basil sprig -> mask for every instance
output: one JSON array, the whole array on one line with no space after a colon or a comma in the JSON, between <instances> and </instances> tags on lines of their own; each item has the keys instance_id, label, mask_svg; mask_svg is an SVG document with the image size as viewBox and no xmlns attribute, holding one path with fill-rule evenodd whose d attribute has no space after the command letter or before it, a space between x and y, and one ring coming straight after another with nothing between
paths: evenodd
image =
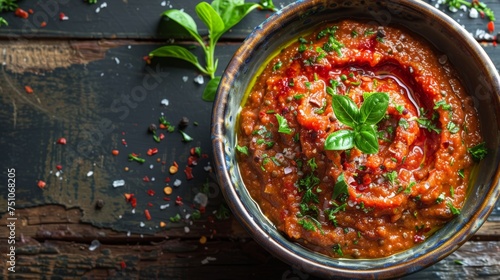
<instances>
[{"instance_id":1,"label":"basil sprig","mask_svg":"<svg viewBox=\"0 0 500 280\"><path fill-rule=\"evenodd\" d=\"M149 53L149 57L170 57L180 59L188 62L195 66L202 73L210 77L210 80L202 95L202 99L206 101L213 101L215 97L215 93L221 78L220 76L216 76L218 61L215 57L215 48L221 36L244 18L248 14L255 9L276 11L276 8L271 0L261 0L260 3L247 3L243 0L215 0L210 4L206 2L201 2L196 5L195 10L197 15L208 29L208 36L204 38L198 31L197 25L192 16L182 10L172 9L165 11L162 15L182 26L201 47L205 55L205 66L203 66L195 55L187 48L175 45L169 45L163 46L154 50Z\"/></svg>"},{"instance_id":2,"label":"basil sprig","mask_svg":"<svg viewBox=\"0 0 500 280\"><path fill-rule=\"evenodd\" d=\"M382 92L364 93L365 99L360 109L357 106L349 97L342 95L332 95L332 105L335 115L339 121L352 129L344 129L333 132L326 138L324 146L325 150L346 150L355 147L366 154L374 154L378 152L379 148L378 140L375 125L385 116L389 102L389 97L387 93Z\"/></svg>"}]
</instances>

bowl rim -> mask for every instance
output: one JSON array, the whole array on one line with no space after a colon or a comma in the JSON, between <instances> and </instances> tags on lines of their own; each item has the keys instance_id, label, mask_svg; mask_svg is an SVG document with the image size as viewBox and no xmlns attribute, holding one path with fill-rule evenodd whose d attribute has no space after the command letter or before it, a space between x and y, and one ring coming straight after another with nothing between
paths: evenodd
<instances>
[{"instance_id":1,"label":"bowl rim","mask_svg":"<svg viewBox=\"0 0 500 280\"><path fill-rule=\"evenodd\" d=\"M273 14L253 30L236 52L227 67L222 77L213 106L211 131L216 173L223 194L229 207L237 219L257 242L264 248L280 259L291 265L309 273L326 277L336 276L362 278L397 277L415 272L436 263L450 254L457 249L464 243L479 229L493 209L500 195L500 191L498 166L494 178L486 196L487 200L470 217L456 233L458 237L444 241L426 255L421 254L408 261L391 266L354 270L344 268L340 266L334 266L326 265L297 254L289 248L284 248L284 245L274 238L268 229L258 222L249 211L249 207L242 202L239 192L234 185L227 171L231 168L226 162L224 134L224 116L227 110L227 89L242 63L248 55L248 46L253 46L258 43L260 39L279 27L274 23L281 18L291 18L298 10L310 8L321 4L341 1L315 0L300 0L288 5L279 11ZM484 50L475 39L452 18L425 2L408 0L372 0L377 2L386 2L398 5L403 5L420 11L431 10L434 14L433 19L453 30L460 36L460 40L464 40L469 48L480 60L486 72L490 74L489 80L493 80L497 101L500 84L500 78L497 70ZM279 250L271 251L271 247L279 247ZM330 258L334 261L341 260Z\"/></svg>"}]
</instances>

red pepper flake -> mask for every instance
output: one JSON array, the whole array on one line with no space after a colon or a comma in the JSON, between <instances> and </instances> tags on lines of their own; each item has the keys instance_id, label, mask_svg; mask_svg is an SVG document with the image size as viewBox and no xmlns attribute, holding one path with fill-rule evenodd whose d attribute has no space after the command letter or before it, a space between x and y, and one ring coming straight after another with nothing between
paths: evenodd
<instances>
[{"instance_id":1,"label":"red pepper flake","mask_svg":"<svg viewBox=\"0 0 500 280\"><path fill-rule=\"evenodd\" d=\"M70 19L62 12L59 13L59 19L62 21Z\"/></svg>"},{"instance_id":2,"label":"red pepper flake","mask_svg":"<svg viewBox=\"0 0 500 280\"><path fill-rule=\"evenodd\" d=\"M57 140L57 144L64 145L66 145L67 142L66 138L62 137Z\"/></svg>"},{"instance_id":3,"label":"red pepper flake","mask_svg":"<svg viewBox=\"0 0 500 280\"><path fill-rule=\"evenodd\" d=\"M145 216L147 220L151 220L151 216L149 211L150 210L146 209L144 211Z\"/></svg>"},{"instance_id":4,"label":"red pepper flake","mask_svg":"<svg viewBox=\"0 0 500 280\"><path fill-rule=\"evenodd\" d=\"M144 182L150 182L150 180L148 176L144 176L143 179Z\"/></svg>"},{"instance_id":5,"label":"red pepper flake","mask_svg":"<svg viewBox=\"0 0 500 280\"><path fill-rule=\"evenodd\" d=\"M33 14L34 13L33 9L29 9L28 12L29 14Z\"/></svg>"},{"instance_id":6,"label":"red pepper flake","mask_svg":"<svg viewBox=\"0 0 500 280\"><path fill-rule=\"evenodd\" d=\"M131 198L135 195L134 194L126 193L124 195L125 197L127 202L130 202Z\"/></svg>"},{"instance_id":7,"label":"red pepper flake","mask_svg":"<svg viewBox=\"0 0 500 280\"><path fill-rule=\"evenodd\" d=\"M113 150L112 151L112 155L114 156L118 156L119 154L119 150L115 149Z\"/></svg>"},{"instance_id":8,"label":"red pepper flake","mask_svg":"<svg viewBox=\"0 0 500 280\"><path fill-rule=\"evenodd\" d=\"M40 189L44 189L46 187L46 183L42 180L39 180L37 184L37 185Z\"/></svg>"},{"instance_id":9,"label":"red pepper flake","mask_svg":"<svg viewBox=\"0 0 500 280\"><path fill-rule=\"evenodd\" d=\"M31 94L34 92L32 88L30 87L32 86L27 85L23 88L25 88L26 93Z\"/></svg>"},{"instance_id":10,"label":"red pepper flake","mask_svg":"<svg viewBox=\"0 0 500 280\"><path fill-rule=\"evenodd\" d=\"M189 165L187 166L192 166L197 165L197 157L193 156L189 156L188 159L187 164Z\"/></svg>"},{"instance_id":11,"label":"red pepper flake","mask_svg":"<svg viewBox=\"0 0 500 280\"><path fill-rule=\"evenodd\" d=\"M165 137L166 136L162 133L160 133L159 138L161 140L163 140Z\"/></svg>"},{"instance_id":12,"label":"red pepper flake","mask_svg":"<svg viewBox=\"0 0 500 280\"><path fill-rule=\"evenodd\" d=\"M150 64L151 62L151 57L149 56L144 56L143 59L147 64Z\"/></svg>"},{"instance_id":13,"label":"red pepper flake","mask_svg":"<svg viewBox=\"0 0 500 280\"><path fill-rule=\"evenodd\" d=\"M487 24L487 28L490 33L493 33L495 29L495 25L493 21L491 21Z\"/></svg>"},{"instance_id":14,"label":"red pepper flake","mask_svg":"<svg viewBox=\"0 0 500 280\"><path fill-rule=\"evenodd\" d=\"M17 8L15 11L15 15L22 18L27 19L29 16L28 12L27 12L24 10L20 8Z\"/></svg>"},{"instance_id":15,"label":"red pepper flake","mask_svg":"<svg viewBox=\"0 0 500 280\"><path fill-rule=\"evenodd\" d=\"M155 191L151 189L150 189L147 191L148 195L153 196L155 195Z\"/></svg>"},{"instance_id":16,"label":"red pepper flake","mask_svg":"<svg viewBox=\"0 0 500 280\"><path fill-rule=\"evenodd\" d=\"M158 149L156 148L150 148L149 150L148 148L147 155L151 156L158 153Z\"/></svg>"},{"instance_id":17,"label":"red pepper flake","mask_svg":"<svg viewBox=\"0 0 500 280\"><path fill-rule=\"evenodd\" d=\"M206 208L205 206L200 206L198 210L201 211L199 212L203 214L204 212L205 214Z\"/></svg>"},{"instance_id":18,"label":"red pepper flake","mask_svg":"<svg viewBox=\"0 0 500 280\"><path fill-rule=\"evenodd\" d=\"M202 158L209 158L209 155L205 153L206 154L202 154Z\"/></svg>"},{"instance_id":19,"label":"red pepper flake","mask_svg":"<svg viewBox=\"0 0 500 280\"><path fill-rule=\"evenodd\" d=\"M171 181L170 177L166 177L165 180L166 183L169 183Z\"/></svg>"},{"instance_id":20,"label":"red pepper flake","mask_svg":"<svg viewBox=\"0 0 500 280\"><path fill-rule=\"evenodd\" d=\"M147 203L148 207L153 207L153 203L149 202L148 201L148 205Z\"/></svg>"},{"instance_id":21,"label":"red pepper flake","mask_svg":"<svg viewBox=\"0 0 500 280\"><path fill-rule=\"evenodd\" d=\"M164 197L163 200L165 201L169 201L172 199L169 197Z\"/></svg>"},{"instance_id":22,"label":"red pepper flake","mask_svg":"<svg viewBox=\"0 0 500 280\"><path fill-rule=\"evenodd\" d=\"M121 269L125 269L127 266L125 262L126 261L121 261L120 264Z\"/></svg>"},{"instance_id":23,"label":"red pepper flake","mask_svg":"<svg viewBox=\"0 0 500 280\"><path fill-rule=\"evenodd\" d=\"M127 143L125 139L122 139L121 141L124 146L127 146Z\"/></svg>"},{"instance_id":24,"label":"red pepper flake","mask_svg":"<svg viewBox=\"0 0 500 280\"><path fill-rule=\"evenodd\" d=\"M130 201L132 207L135 208L136 208L137 204L137 199L135 197L135 196L131 198Z\"/></svg>"},{"instance_id":25,"label":"red pepper flake","mask_svg":"<svg viewBox=\"0 0 500 280\"><path fill-rule=\"evenodd\" d=\"M193 179L194 177L192 173L192 168L188 166L186 166L185 170L184 168L184 172L186 175L186 179L189 180Z\"/></svg>"},{"instance_id":26,"label":"red pepper flake","mask_svg":"<svg viewBox=\"0 0 500 280\"><path fill-rule=\"evenodd\" d=\"M47 24L44 20L42 23L41 21L40 27L42 27L42 28L47 26Z\"/></svg>"},{"instance_id":27,"label":"red pepper flake","mask_svg":"<svg viewBox=\"0 0 500 280\"><path fill-rule=\"evenodd\" d=\"M175 204L181 206L179 205L183 205L182 198L183 197L177 196L176 201L175 199Z\"/></svg>"},{"instance_id":28,"label":"red pepper flake","mask_svg":"<svg viewBox=\"0 0 500 280\"><path fill-rule=\"evenodd\" d=\"M56 165L56 169L58 170L62 170L63 166L62 168L62 165Z\"/></svg>"}]
</instances>

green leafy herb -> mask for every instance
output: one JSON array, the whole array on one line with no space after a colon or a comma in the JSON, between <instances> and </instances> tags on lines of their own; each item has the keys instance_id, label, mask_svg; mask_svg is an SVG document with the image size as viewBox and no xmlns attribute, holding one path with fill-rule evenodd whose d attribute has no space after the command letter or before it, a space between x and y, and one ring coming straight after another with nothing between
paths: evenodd
<instances>
[{"instance_id":1,"label":"green leafy herb","mask_svg":"<svg viewBox=\"0 0 500 280\"><path fill-rule=\"evenodd\" d=\"M335 184L333 192L332 199L336 199L343 195L345 196L348 195L348 186L346 180L345 182L345 178L344 173L340 173L342 174L337 178L337 182Z\"/></svg>"},{"instance_id":2,"label":"green leafy herb","mask_svg":"<svg viewBox=\"0 0 500 280\"><path fill-rule=\"evenodd\" d=\"M437 197L436 202L438 204L442 202L442 200L443 202L445 198L445 194L444 192L442 193Z\"/></svg>"},{"instance_id":3,"label":"green leafy herb","mask_svg":"<svg viewBox=\"0 0 500 280\"><path fill-rule=\"evenodd\" d=\"M218 209L215 214L215 217L219 220L223 220L228 219L230 215L230 211L229 210L224 204L220 204L219 208Z\"/></svg>"},{"instance_id":4,"label":"green leafy herb","mask_svg":"<svg viewBox=\"0 0 500 280\"><path fill-rule=\"evenodd\" d=\"M278 114L275 114L275 116L277 119L279 127L278 128L278 132L280 133L291 134L292 131L291 128L289 128L287 120L282 116Z\"/></svg>"},{"instance_id":5,"label":"green leafy herb","mask_svg":"<svg viewBox=\"0 0 500 280\"><path fill-rule=\"evenodd\" d=\"M243 154L248 155L248 147L246 146L241 146L237 145L236 147L237 151L238 151Z\"/></svg>"},{"instance_id":6,"label":"green leafy herb","mask_svg":"<svg viewBox=\"0 0 500 280\"><path fill-rule=\"evenodd\" d=\"M380 92L371 93L364 101L360 109L357 106L349 97L342 95L332 95L332 105L335 115L340 122L352 128L352 130L345 129L336 131L327 136L325 142L325 150L346 150L355 146L364 153L369 154L377 153L379 148L377 134L374 126L384 117L388 106L389 98L387 93Z\"/></svg>"},{"instance_id":7,"label":"green leafy herb","mask_svg":"<svg viewBox=\"0 0 500 280\"><path fill-rule=\"evenodd\" d=\"M484 142L481 143L473 147L467 149L474 161L478 162L485 158L487 154L488 150L487 152L486 143Z\"/></svg>"},{"instance_id":8,"label":"green leafy herb","mask_svg":"<svg viewBox=\"0 0 500 280\"><path fill-rule=\"evenodd\" d=\"M202 73L210 77L210 80L202 95L203 100L209 101L213 101L215 97L215 92L220 81L220 76L215 76L218 64L218 60L215 57L215 48L217 43L221 36L240 21L249 13L257 8L264 10L277 10L271 0L261 0L260 3L245 3L244 0L215 0L210 4L206 2L201 2L196 5L195 10L198 17L208 29L208 36L206 40L198 33L198 29L195 21L191 16L182 10L172 9L165 11L162 15L183 27L199 45L204 50L206 66L201 65L196 56L187 49L183 47L172 45L163 46L154 50L148 54L151 57L170 57L184 60L192 64Z\"/></svg>"},{"instance_id":9,"label":"green leafy herb","mask_svg":"<svg viewBox=\"0 0 500 280\"><path fill-rule=\"evenodd\" d=\"M460 131L459 126L457 126L454 122L450 121L447 125L447 129L450 133L454 134Z\"/></svg>"},{"instance_id":10,"label":"green leafy herb","mask_svg":"<svg viewBox=\"0 0 500 280\"><path fill-rule=\"evenodd\" d=\"M384 176L393 186L397 183L398 175L397 171L393 171L391 172L385 173Z\"/></svg>"},{"instance_id":11,"label":"green leafy herb","mask_svg":"<svg viewBox=\"0 0 500 280\"><path fill-rule=\"evenodd\" d=\"M446 205L447 205L447 206L450 210L453 215L459 215L461 212L461 210L455 207L452 203L448 201Z\"/></svg>"},{"instance_id":12,"label":"green leafy herb","mask_svg":"<svg viewBox=\"0 0 500 280\"><path fill-rule=\"evenodd\" d=\"M338 225L338 224L335 214L341 211L345 211L345 206L346 208L347 203L344 203L332 209L326 209L325 212L327 215L328 220L332 222L335 227L339 226Z\"/></svg>"},{"instance_id":13,"label":"green leafy herb","mask_svg":"<svg viewBox=\"0 0 500 280\"><path fill-rule=\"evenodd\" d=\"M178 131L181 133L181 134L183 138L184 143L185 142L189 142L194 140L194 139L183 131L181 130Z\"/></svg>"},{"instance_id":14,"label":"green leafy herb","mask_svg":"<svg viewBox=\"0 0 500 280\"><path fill-rule=\"evenodd\" d=\"M464 173L464 169L460 169L459 171L458 169L458 175L462 178L466 177L465 176Z\"/></svg>"},{"instance_id":15,"label":"green leafy herb","mask_svg":"<svg viewBox=\"0 0 500 280\"><path fill-rule=\"evenodd\" d=\"M16 0L0 0L0 12L14 11L18 6L16 2L18 1ZM2 17L0 17L0 27L3 25L8 26L8 22Z\"/></svg>"},{"instance_id":16,"label":"green leafy herb","mask_svg":"<svg viewBox=\"0 0 500 280\"><path fill-rule=\"evenodd\" d=\"M452 108L452 106L447 103L446 102L445 100L441 100L436 102L435 103L435 104L433 108L434 109L436 110L437 109L441 107L444 110L451 110Z\"/></svg>"},{"instance_id":17,"label":"green leafy herb","mask_svg":"<svg viewBox=\"0 0 500 280\"><path fill-rule=\"evenodd\" d=\"M180 214L176 214L176 215L169 218L170 221L176 223L174 222L178 222L182 219L181 218Z\"/></svg>"},{"instance_id":18,"label":"green leafy herb","mask_svg":"<svg viewBox=\"0 0 500 280\"><path fill-rule=\"evenodd\" d=\"M190 217L193 220L199 220L201 217L201 212L197 209L193 211Z\"/></svg>"},{"instance_id":19,"label":"green leafy herb","mask_svg":"<svg viewBox=\"0 0 500 280\"><path fill-rule=\"evenodd\" d=\"M273 72L277 71L278 70L282 67L282 63L283 62L279 61L273 66Z\"/></svg>"},{"instance_id":20,"label":"green leafy herb","mask_svg":"<svg viewBox=\"0 0 500 280\"><path fill-rule=\"evenodd\" d=\"M420 108L421 117L416 120L419 125L424 128L431 132L441 133L441 129L437 128L433 121L425 116L426 114L425 110L422 108Z\"/></svg>"},{"instance_id":21,"label":"green leafy herb","mask_svg":"<svg viewBox=\"0 0 500 280\"><path fill-rule=\"evenodd\" d=\"M338 254L339 256L343 256L344 255L342 249L341 245L339 244L335 244L332 248L334 252Z\"/></svg>"},{"instance_id":22,"label":"green leafy herb","mask_svg":"<svg viewBox=\"0 0 500 280\"><path fill-rule=\"evenodd\" d=\"M144 163L145 161L145 159L141 158L137 155L133 153L130 153L128 156L129 161L135 161L139 163Z\"/></svg>"}]
</instances>

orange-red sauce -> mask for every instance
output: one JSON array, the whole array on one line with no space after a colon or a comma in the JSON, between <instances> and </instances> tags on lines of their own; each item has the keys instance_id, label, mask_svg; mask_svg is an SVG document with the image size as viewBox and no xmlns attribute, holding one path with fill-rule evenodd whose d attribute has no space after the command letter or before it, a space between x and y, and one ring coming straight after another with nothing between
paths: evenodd
<instances>
[{"instance_id":1,"label":"orange-red sauce","mask_svg":"<svg viewBox=\"0 0 500 280\"><path fill-rule=\"evenodd\" d=\"M288 237L312 249L333 257L364 258L384 257L404 250L424 241L429 235L459 213L465 199L473 161L467 149L481 143L478 119L471 99L467 94L445 56L437 54L429 44L405 30L394 27L379 27L360 22L347 20L333 24L329 24L283 48L265 67L252 88L240 114L238 134L238 147L249 150L238 154L239 167L247 189L260 206L264 214ZM363 154L356 148L338 151L324 150L326 136L340 129L350 129L337 120L331 104L331 94L347 95L360 107L367 92L386 92L389 96L389 103L385 117L376 125L379 147L377 154ZM279 124L275 114L283 116L291 134L278 132Z\"/></svg>"}]
</instances>

